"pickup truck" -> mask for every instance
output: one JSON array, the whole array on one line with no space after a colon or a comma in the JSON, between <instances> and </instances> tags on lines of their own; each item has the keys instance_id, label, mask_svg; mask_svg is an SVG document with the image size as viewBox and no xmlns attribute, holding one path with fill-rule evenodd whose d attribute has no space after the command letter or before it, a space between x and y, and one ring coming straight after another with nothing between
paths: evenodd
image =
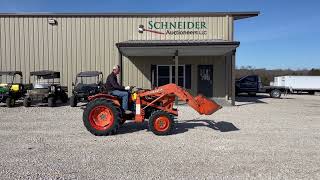
<instances>
[{"instance_id":1,"label":"pickup truck","mask_svg":"<svg viewBox=\"0 0 320 180\"><path fill-rule=\"evenodd\" d=\"M240 78L238 81L237 79L235 85L235 89L236 95L237 95L241 93L246 93L250 96L256 96L256 93L266 93L270 95L270 97L275 98L280 98L281 96L281 94L286 94L289 90L289 88L280 86L264 86L262 85L260 77L256 75L250 75Z\"/></svg>"}]
</instances>

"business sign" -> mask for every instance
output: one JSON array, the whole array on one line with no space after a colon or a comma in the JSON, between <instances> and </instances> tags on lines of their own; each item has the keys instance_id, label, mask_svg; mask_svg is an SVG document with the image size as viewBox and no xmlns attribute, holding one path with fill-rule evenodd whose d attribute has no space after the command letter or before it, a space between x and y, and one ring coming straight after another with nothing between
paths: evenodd
<instances>
[{"instance_id":1,"label":"business sign","mask_svg":"<svg viewBox=\"0 0 320 180\"><path fill-rule=\"evenodd\" d=\"M195 21L197 22L189 21L183 21L171 22L153 21L149 21L146 28L144 25L139 25L138 29L139 33L148 32L159 34L178 35L203 35L207 34L207 26L206 22L202 21Z\"/></svg>"}]
</instances>

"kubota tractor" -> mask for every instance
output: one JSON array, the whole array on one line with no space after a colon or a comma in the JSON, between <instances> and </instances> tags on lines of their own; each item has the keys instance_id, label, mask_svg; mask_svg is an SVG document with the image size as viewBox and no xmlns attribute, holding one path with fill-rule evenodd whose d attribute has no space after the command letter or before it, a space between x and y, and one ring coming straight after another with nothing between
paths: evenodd
<instances>
[{"instance_id":1,"label":"kubota tractor","mask_svg":"<svg viewBox=\"0 0 320 180\"><path fill-rule=\"evenodd\" d=\"M173 107L176 96L182 101L184 101L200 114L211 115L222 107L212 100L208 99L201 95L194 97L184 89L174 84L166 84L168 85L161 86L155 89L151 90L138 89L134 91L130 89L131 97L129 100L129 107L134 113L129 115L125 114L121 106L121 99L118 98L107 93L102 93L91 96L88 99L89 101L83 113L83 122L88 131L97 136L115 134L120 126L127 120L133 120L139 124L148 118L149 128L155 135L166 135L172 132L174 125L174 120L173 116L178 116L178 110Z\"/></svg>"}]
</instances>

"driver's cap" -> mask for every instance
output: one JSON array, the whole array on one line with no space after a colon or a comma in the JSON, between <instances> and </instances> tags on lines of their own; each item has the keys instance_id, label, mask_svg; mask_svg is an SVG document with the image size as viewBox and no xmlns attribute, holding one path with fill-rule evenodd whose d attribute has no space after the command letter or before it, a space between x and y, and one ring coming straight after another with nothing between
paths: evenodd
<instances>
[{"instance_id":1,"label":"driver's cap","mask_svg":"<svg viewBox=\"0 0 320 180\"><path fill-rule=\"evenodd\" d=\"M120 66L119 65L115 65L113 68L113 70L118 69L120 69Z\"/></svg>"}]
</instances>

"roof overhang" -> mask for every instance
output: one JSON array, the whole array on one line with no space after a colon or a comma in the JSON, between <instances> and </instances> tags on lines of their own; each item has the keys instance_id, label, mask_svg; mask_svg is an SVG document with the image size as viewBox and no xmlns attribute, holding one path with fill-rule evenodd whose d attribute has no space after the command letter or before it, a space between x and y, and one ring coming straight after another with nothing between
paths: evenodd
<instances>
[{"instance_id":1,"label":"roof overhang","mask_svg":"<svg viewBox=\"0 0 320 180\"><path fill-rule=\"evenodd\" d=\"M120 42L116 44L121 54L127 57L142 56L174 56L177 51L179 56L218 56L225 55L234 51L238 47L240 43L236 41L228 41L206 40L189 41L187 40L182 41L180 40L129 40L131 41Z\"/></svg>"},{"instance_id":2,"label":"roof overhang","mask_svg":"<svg viewBox=\"0 0 320 180\"><path fill-rule=\"evenodd\" d=\"M232 16L235 20L253 17L257 16L261 13L258 11L246 11L242 12L163 12L147 13L149 12L140 13L134 12L130 13L126 13L116 12L111 13L102 12L90 13L84 12L86 13L53 13L39 12L7 13L0 13L0 16L37 16L62 17L106 17L110 16L111 17L115 16L120 17L128 17L132 16L137 17L189 17L187 16L194 17L202 17L223 16Z\"/></svg>"}]
</instances>

